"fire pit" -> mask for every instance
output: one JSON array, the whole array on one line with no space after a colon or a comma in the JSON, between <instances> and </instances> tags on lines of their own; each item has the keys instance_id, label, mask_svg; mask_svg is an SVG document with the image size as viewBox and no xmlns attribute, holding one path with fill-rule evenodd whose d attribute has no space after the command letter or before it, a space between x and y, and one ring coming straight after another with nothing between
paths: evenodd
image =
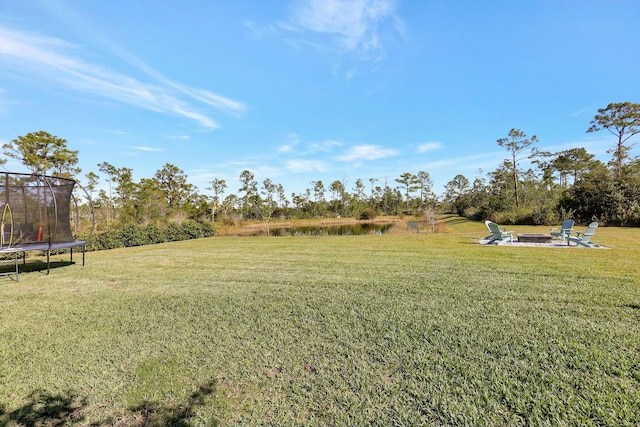
<instances>
[{"instance_id":1,"label":"fire pit","mask_svg":"<svg viewBox=\"0 0 640 427\"><path fill-rule=\"evenodd\" d=\"M539 234L517 234L518 241L524 243L551 243L553 238L551 235Z\"/></svg>"}]
</instances>

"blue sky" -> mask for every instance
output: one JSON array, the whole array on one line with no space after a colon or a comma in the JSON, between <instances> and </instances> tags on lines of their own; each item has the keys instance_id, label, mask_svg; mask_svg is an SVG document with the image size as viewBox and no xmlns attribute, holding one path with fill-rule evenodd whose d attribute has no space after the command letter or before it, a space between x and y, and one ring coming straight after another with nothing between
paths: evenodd
<instances>
[{"instance_id":1,"label":"blue sky","mask_svg":"<svg viewBox=\"0 0 640 427\"><path fill-rule=\"evenodd\" d=\"M496 142L514 127L539 138L539 148L554 151L581 146L606 162L615 139L607 132L585 133L597 110L612 102L640 102L640 1L539 0L535 1L325 0L166 1L148 0L0 0L0 143L40 129L67 140L69 149L78 150L83 177L104 161L134 170L134 179L149 178L167 162L179 167L204 194L211 179L226 179L229 193L238 191L241 171L249 169L260 183L266 178L283 185L288 195L313 187L311 181L322 180L326 188L335 180L344 181L350 190L357 179L392 184L404 172L429 171L437 194L458 173L471 179L495 169L508 155ZM9 161L6 170L25 171L16 161Z\"/></svg>"}]
</instances>

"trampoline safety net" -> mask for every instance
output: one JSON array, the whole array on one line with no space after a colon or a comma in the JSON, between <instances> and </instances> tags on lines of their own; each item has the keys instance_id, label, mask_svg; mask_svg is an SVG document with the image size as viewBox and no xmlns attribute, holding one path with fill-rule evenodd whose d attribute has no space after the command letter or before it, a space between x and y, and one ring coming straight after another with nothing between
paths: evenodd
<instances>
[{"instance_id":1,"label":"trampoline safety net","mask_svg":"<svg viewBox=\"0 0 640 427\"><path fill-rule=\"evenodd\" d=\"M70 179L34 174L3 172L0 175L0 212L2 216L2 221L0 225L0 238L2 247L7 248L32 244L52 243L66 243L75 241L71 226L71 197L76 182Z\"/></svg>"}]
</instances>

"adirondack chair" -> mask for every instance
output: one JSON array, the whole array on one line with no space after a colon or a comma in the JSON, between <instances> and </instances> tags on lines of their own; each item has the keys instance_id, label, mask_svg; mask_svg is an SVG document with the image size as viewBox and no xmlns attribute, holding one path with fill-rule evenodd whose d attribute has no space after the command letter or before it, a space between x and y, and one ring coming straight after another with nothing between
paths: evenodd
<instances>
[{"instance_id":1,"label":"adirondack chair","mask_svg":"<svg viewBox=\"0 0 640 427\"><path fill-rule=\"evenodd\" d=\"M573 230L574 220L570 219L566 219L562 224L560 229L556 228L550 228L550 235L558 238L564 240L570 235Z\"/></svg>"},{"instance_id":2,"label":"adirondack chair","mask_svg":"<svg viewBox=\"0 0 640 427\"><path fill-rule=\"evenodd\" d=\"M568 236L568 242L569 246L573 241L578 245L589 248L596 248L601 246L591 241L591 239L595 233L598 226L598 222L592 222L587 228L584 232L577 232L575 236Z\"/></svg>"},{"instance_id":3,"label":"adirondack chair","mask_svg":"<svg viewBox=\"0 0 640 427\"><path fill-rule=\"evenodd\" d=\"M487 238L491 244L501 245L507 242L513 242L513 231L501 230L497 223L487 220L485 224L491 234Z\"/></svg>"}]
</instances>

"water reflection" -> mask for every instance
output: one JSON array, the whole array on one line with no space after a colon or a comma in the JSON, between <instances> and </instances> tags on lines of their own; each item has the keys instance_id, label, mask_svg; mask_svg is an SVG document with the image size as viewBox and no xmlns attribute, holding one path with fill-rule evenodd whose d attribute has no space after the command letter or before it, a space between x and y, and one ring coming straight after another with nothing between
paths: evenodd
<instances>
[{"instance_id":1,"label":"water reflection","mask_svg":"<svg viewBox=\"0 0 640 427\"><path fill-rule=\"evenodd\" d=\"M365 224L335 225L305 226L281 227L274 227L269 229L269 236L340 236L355 235L382 234L388 231L394 225L389 223L385 224L377 224L363 223ZM265 230L260 230L252 234L252 236L263 236L267 234Z\"/></svg>"}]
</instances>

